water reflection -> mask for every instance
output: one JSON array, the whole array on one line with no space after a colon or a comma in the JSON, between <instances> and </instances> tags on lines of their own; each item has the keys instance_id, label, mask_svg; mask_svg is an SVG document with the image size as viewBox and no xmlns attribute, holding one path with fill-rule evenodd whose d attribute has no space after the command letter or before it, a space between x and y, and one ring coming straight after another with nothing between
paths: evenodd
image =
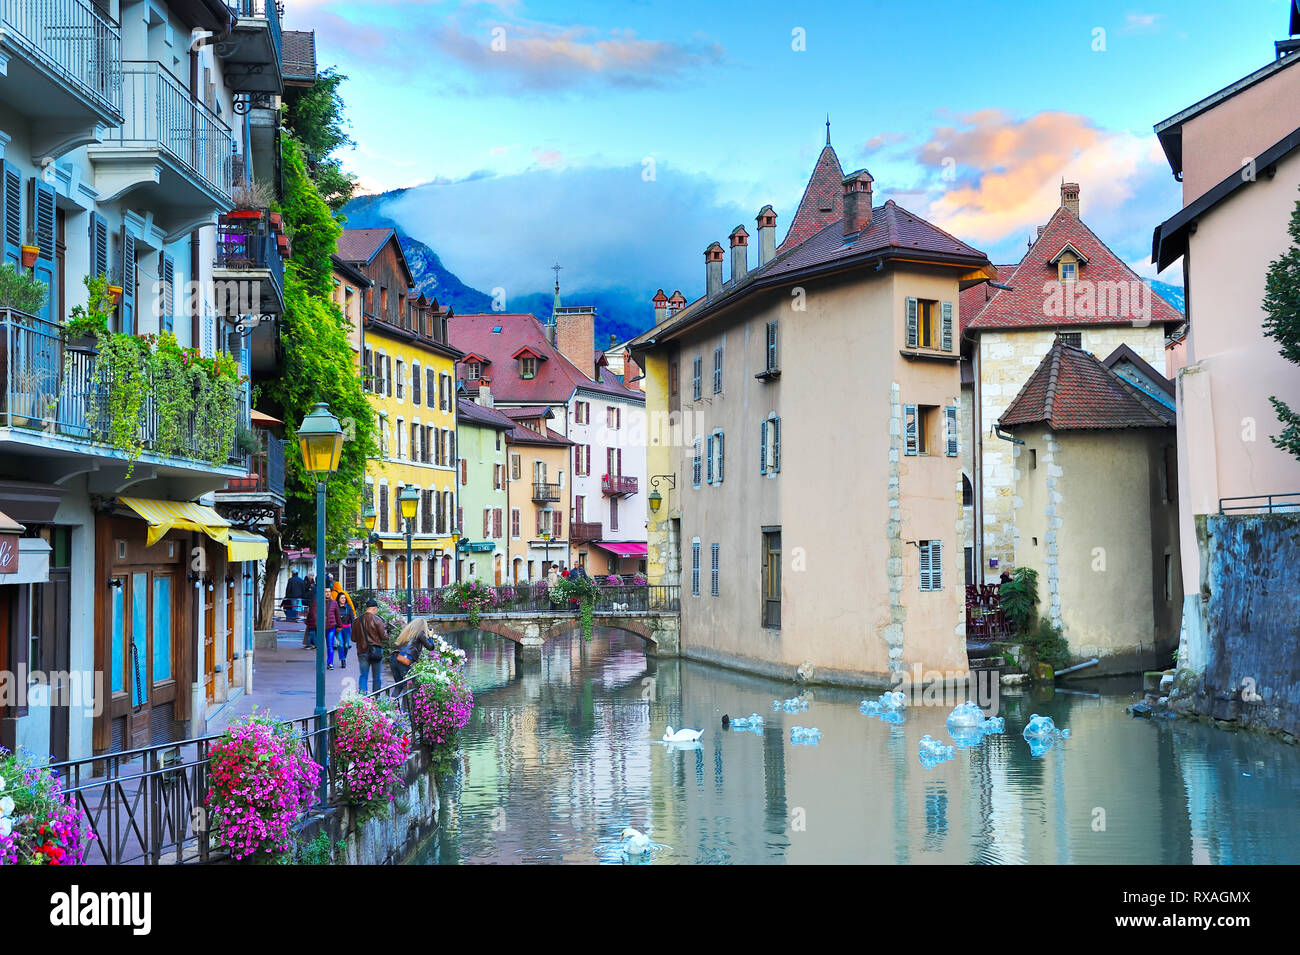
<instances>
[{"instance_id":1,"label":"water reflection","mask_svg":"<svg viewBox=\"0 0 1300 955\"><path fill-rule=\"evenodd\" d=\"M1300 786L1300 752L1281 743L1187 723L1153 724L1130 719L1122 708L1139 694L1131 681L1099 681L1074 693L1002 695L1006 731L958 749L956 758L925 769L918 760L918 740L927 733L946 744L954 741L943 724L952 706L909 708L905 722L893 725L858 713L859 693L815 687L805 713L772 712L771 703L793 693L786 684L684 661L647 659L636 637L599 630L589 644L574 636L545 646L541 661L520 662L511 644L487 634L462 634L477 706L463 737L462 768L444 792L442 826L412 861L426 864L472 862L600 862L615 859L622 829L634 826L658 844L650 863L812 863L839 862L956 863L1292 863L1300 861L1300 829L1293 824ZM1072 734L1036 757L1020 734L1032 713L1047 715ZM659 740L666 725L706 730L696 746L666 745ZM766 721L759 732L723 729L723 714L761 713ZM824 734L817 746L791 746L788 729L795 724L818 726Z\"/></svg>"}]
</instances>

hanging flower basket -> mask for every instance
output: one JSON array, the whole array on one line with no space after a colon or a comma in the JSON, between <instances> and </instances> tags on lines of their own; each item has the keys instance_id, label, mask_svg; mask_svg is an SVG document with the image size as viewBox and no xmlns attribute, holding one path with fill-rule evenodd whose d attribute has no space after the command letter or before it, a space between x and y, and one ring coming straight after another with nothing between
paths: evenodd
<instances>
[{"instance_id":1,"label":"hanging flower basket","mask_svg":"<svg viewBox=\"0 0 1300 955\"><path fill-rule=\"evenodd\" d=\"M107 292L111 300L113 305L117 305L122 297L124 290L122 286L109 284L107 287Z\"/></svg>"},{"instance_id":2,"label":"hanging flower basket","mask_svg":"<svg viewBox=\"0 0 1300 955\"><path fill-rule=\"evenodd\" d=\"M36 245L28 245L24 244L21 248L21 260L23 268L29 268L33 267L39 255L40 247Z\"/></svg>"}]
</instances>

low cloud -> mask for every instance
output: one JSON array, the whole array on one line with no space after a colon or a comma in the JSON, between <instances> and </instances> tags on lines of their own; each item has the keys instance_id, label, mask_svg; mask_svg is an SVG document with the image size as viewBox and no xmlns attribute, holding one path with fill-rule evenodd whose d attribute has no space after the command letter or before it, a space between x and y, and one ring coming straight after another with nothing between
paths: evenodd
<instances>
[{"instance_id":1,"label":"low cloud","mask_svg":"<svg viewBox=\"0 0 1300 955\"><path fill-rule=\"evenodd\" d=\"M1159 13L1129 12L1125 18L1125 24L1120 32L1125 34L1146 33L1157 33L1166 15Z\"/></svg>"}]
</instances>

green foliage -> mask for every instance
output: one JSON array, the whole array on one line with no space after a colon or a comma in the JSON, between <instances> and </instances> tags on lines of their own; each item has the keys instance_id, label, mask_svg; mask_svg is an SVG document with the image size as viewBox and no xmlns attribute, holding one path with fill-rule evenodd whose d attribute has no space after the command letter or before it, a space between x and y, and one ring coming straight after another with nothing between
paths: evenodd
<instances>
[{"instance_id":1,"label":"green foliage","mask_svg":"<svg viewBox=\"0 0 1300 955\"><path fill-rule=\"evenodd\" d=\"M340 558L358 528L367 459L376 453L373 416L361 384L346 321L330 298L333 290L331 260L341 230L307 174L300 144L286 136L283 149L284 221L293 238L293 253L285 272L285 310L280 321L282 354L281 375L264 383L258 394L258 406L286 422L286 504L282 536L286 541L314 544L316 533L315 480L305 473L294 430L318 400L325 402L342 423L345 435L339 469L327 480L326 553L330 559Z\"/></svg>"},{"instance_id":2,"label":"green foliage","mask_svg":"<svg viewBox=\"0 0 1300 955\"><path fill-rule=\"evenodd\" d=\"M298 841L293 862L299 865L333 865L335 854L342 856L345 851L346 845L345 840L339 840L336 844L332 844L327 833L321 831L315 838L308 842Z\"/></svg>"},{"instance_id":3,"label":"green foliage","mask_svg":"<svg viewBox=\"0 0 1300 955\"><path fill-rule=\"evenodd\" d=\"M345 105L339 89L348 78L332 67L319 73L315 85L309 88L294 88L286 90L284 101L284 123L302 146L307 171L324 201L336 212L351 199L355 188L355 177L343 171L340 161L331 155L340 148L353 145L353 141L346 131Z\"/></svg>"},{"instance_id":4,"label":"green foliage","mask_svg":"<svg viewBox=\"0 0 1300 955\"><path fill-rule=\"evenodd\" d=\"M1053 625L1047 618L1040 618L1036 631L1026 637L1026 642L1034 651L1039 661L1047 663L1056 672L1069 666L1070 656L1068 644L1063 635L1061 628Z\"/></svg>"},{"instance_id":5,"label":"green foliage","mask_svg":"<svg viewBox=\"0 0 1300 955\"><path fill-rule=\"evenodd\" d=\"M1300 364L1300 200L1292 211L1288 232L1292 240L1292 246L1270 265L1266 280L1266 288L1262 306L1267 315L1264 325L1265 334L1279 342L1281 356L1291 363ZM1270 400L1283 427L1282 433L1271 437L1274 445L1300 459L1300 413L1274 396Z\"/></svg>"},{"instance_id":6,"label":"green foliage","mask_svg":"<svg viewBox=\"0 0 1300 955\"><path fill-rule=\"evenodd\" d=\"M1038 595L1037 590L1037 572L1030 568L1022 567L1016 569L1009 580L1002 584L1000 590L1000 604L1009 621L1018 634L1026 635L1034 625L1037 618Z\"/></svg>"},{"instance_id":7,"label":"green foliage","mask_svg":"<svg viewBox=\"0 0 1300 955\"><path fill-rule=\"evenodd\" d=\"M553 603L578 609L584 639L591 640L594 624L594 606L601 589L590 577L574 575L566 572L548 592L549 599Z\"/></svg>"},{"instance_id":8,"label":"green foliage","mask_svg":"<svg viewBox=\"0 0 1300 955\"><path fill-rule=\"evenodd\" d=\"M99 398L87 403L87 421L93 431L102 432L108 445L127 454L133 463L143 451L142 413L149 390L148 361L148 346L144 339L124 334L113 334L100 336L91 389Z\"/></svg>"},{"instance_id":9,"label":"green foliage","mask_svg":"<svg viewBox=\"0 0 1300 955\"><path fill-rule=\"evenodd\" d=\"M77 305L72 308L70 317L65 324L65 333L70 340L85 337L99 337L108 334L110 320L115 308L112 298L108 292L108 279L102 275L92 277L88 275L82 279L88 291L88 306Z\"/></svg>"},{"instance_id":10,"label":"green foliage","mask_svg":"<svg viewBox=\"0 0 1300 955\"><path fill-rule=\"evenodd\" d=\"M0 264L0 309L11 308L34 316L45 304L48 292L46 284L24 271L19 270L13 263Z\"/></svg>"}]
</instances>

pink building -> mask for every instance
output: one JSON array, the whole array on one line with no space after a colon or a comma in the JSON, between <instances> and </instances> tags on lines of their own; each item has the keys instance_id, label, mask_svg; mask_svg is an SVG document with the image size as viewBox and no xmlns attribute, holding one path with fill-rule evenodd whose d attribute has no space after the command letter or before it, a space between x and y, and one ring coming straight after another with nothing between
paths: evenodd
<instances>
[{"instance_id":1,"label":"pink building","mask_svg":"<svg viewBox=\"0 0 1300 955\"><path fill-rule=\"evenodd\" d=\"M1199 516L1268 502L1235 499L1290 493L1289 502L1300 502L1300 463L1269 440L1282 429L1268 398L1274 395L1293 407L1300 407L1300 373L1279 355L1279 343L1264 336L1262 304L1268 267L1291 245L1286 227L1300 197L1300 36L1300 11L1292 7L1291 39L1278 42L1276 59L1154 127L1173 170L1183 183L1183 209L1155 229L1152 260L1162 269L1183 258L1188 326L1183 355L1170 355L1171 364L1185 363L1178 373L1177 412L1180 536L1183 580L1187 581L1179 664L1200 671L1205 665L1205 615L1201 593L1203 537L1196 532Z\"/></svg>"}]
</instances>

